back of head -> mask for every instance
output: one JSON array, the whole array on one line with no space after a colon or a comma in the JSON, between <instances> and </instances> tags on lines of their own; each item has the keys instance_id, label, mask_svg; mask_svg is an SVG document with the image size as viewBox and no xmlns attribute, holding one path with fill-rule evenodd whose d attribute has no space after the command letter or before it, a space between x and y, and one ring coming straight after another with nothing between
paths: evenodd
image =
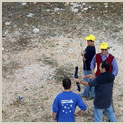
<instances>
[{"instance_id":1,"label":"back of head","mask_svg":"<svg viewBox=\"0 0 125 124\"><path fill-rule=\"evenodd\" d=\"M101 67L106 69L104 70L107 72L109 72L110 66L110 65L107 61L103 61Z\"/></svg>"},{"instance_id":2,"label":"back of head","mask_svg":"<svg viewBox=\"0 0 125 124\"><path fill-rule=\"evenodd\" d=\"M70 89L71 85L71 80L70 79L66 77L66 78L63 79L63 85L64 89Z\"/></svg>"}]
</instances>

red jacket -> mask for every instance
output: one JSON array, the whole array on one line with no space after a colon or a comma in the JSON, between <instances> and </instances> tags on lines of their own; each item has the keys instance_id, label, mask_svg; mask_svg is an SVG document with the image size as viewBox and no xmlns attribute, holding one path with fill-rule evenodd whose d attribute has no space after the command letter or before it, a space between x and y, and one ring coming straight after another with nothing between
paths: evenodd
<instances>
[{"instance_id":1,"label":"red jacket","mask_svg":"<svg viewBox=\"0 0 125 124\"><path fill-rule=\"evenodd\" d=\"M100 70L99 68L100 66L101 61L102 63L102 58L100 54L102 53L98 53L97 55L96 53L96 59L97 67L96 76L97 78L100 74ZM112 62L114 58L114 56L110 54L109 54L108 58L104 61L106 61L111 65L110 68L110 70L108 71L112 72L113 70L112 66Z\"/></svg>"}]
</instances>

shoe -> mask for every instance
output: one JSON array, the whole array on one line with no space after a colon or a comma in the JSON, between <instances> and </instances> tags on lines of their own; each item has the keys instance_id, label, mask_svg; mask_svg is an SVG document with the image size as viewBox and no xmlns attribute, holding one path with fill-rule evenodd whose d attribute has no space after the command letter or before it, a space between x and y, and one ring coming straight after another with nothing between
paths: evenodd
<instances>
[{"instance_id":1,"label":"shoe","mask_svg":"<svg viewBox=\"0 0 125 124\"><path fill-rule=\"evenodd\" d=\"M91 100L95 98L93 97L90 97L86 98L86 100Z\"/></svg>"},{"instance_id":2,"label":"shoe","mask_svg":"<svg viewBox=\"0 0 125 124\"><path fill-rule=\"evenodd\" d=\"M87 96L83 96L83 94L77 94L84 98L87 98Z\"/></svg>"}]
</instances>

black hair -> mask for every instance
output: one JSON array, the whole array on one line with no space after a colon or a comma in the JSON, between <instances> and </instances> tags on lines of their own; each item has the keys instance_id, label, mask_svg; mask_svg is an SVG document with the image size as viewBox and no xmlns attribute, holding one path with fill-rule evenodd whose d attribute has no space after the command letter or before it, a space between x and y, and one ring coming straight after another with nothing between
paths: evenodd
<instances>
[{"instance_id":1,"label":"black hair","mask_svg":"<svg viewBox=\"0 0 125 124\"><path fill-rule=\"evenodd\" d=\"M70 89L71 85L71 80L67 77L63 79L63 85L64 89Z\"/></svg>"},{"instance_id":2,"label":"black hair","mask_svg":"<svg viewBox=\"0 0 125 124\"><path fill-rule=\"evenodd\" d=\"M105 68L106 72L109 72L110 66L110 65L107 61L103 61L101 67L104 68Z\"/></svg>"},{"instance_id":3,"label":"black hair","mask_svg":"<svg viewBox=\"0 0 125 124\"><path fill-rule=\"evenodd\" d=\"M95 41L89 40L87 41L93 42Z\"/></svg>"}]
</instances>

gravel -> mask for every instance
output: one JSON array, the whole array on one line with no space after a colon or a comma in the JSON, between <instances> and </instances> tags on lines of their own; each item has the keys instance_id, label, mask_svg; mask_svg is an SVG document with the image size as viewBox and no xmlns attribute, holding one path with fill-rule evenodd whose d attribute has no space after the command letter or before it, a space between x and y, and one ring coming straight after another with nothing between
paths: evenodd
<instances>
[{"instance_id":1,"label":"gravel","mask_svg":"<svg viewBox=\"0 0 125 124\"><path fill-rule=\"evenodd\" d=\"M77 64L79 67L79 76L81 77L83 72L82 69L82 64L81 51L84 50L87 44L84 38L90 34L96 35L95 47L96 45L96 51L100 52L99 48L100 44L104 41L108 42L110 47L109 52L113 54L118 62L119 72L115 80L113 92L113 99L114 103L115 111L118 121L123 122L123 53L123 34L122 9L122 4L110 3L106 3L102 4L98 3L51 3L27 3L3 3L2 34L3 32L2 47L2 97L3 95L2 104L2 121L7 122L14 122L18 121L23 122L52 122L52 115L51 117L52 110L52 104L57 94L63 91L62 82L56 79L57 71L60 72L60 76L64 76L62 72L71 75L71 79L73 84L72 89L74 92L78 93L75 83L73 83L74 69ZM86 103L89 109L81 116L76 118L77 122L94 122L93 113L93 100L88 101L83 99ZM104 121L108 121L107 117L104 116ZM19 101L19 96L23 97L23 99ZM116 8L116 13L113 8ZM28 13L29 13L29 17L27 18ZM75 110L78 111L79 107ZM9 16L11 13L11 17Z\"/></svg>"}]
</instances>

